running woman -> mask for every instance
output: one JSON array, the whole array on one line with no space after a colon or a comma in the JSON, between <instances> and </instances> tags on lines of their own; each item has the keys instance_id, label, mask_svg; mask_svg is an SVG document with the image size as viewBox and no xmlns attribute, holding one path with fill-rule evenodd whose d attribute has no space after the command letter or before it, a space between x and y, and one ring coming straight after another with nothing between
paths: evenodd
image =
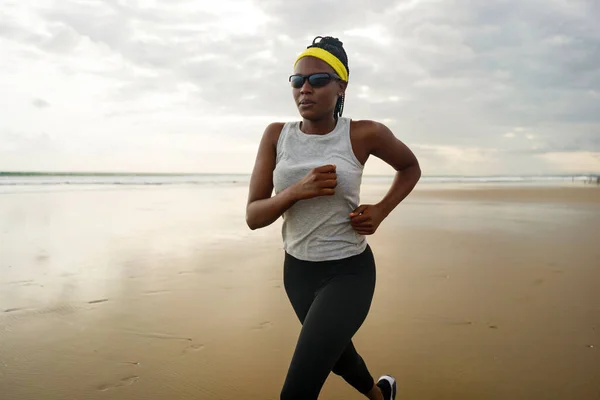
<instances>
[{"instance_id":1,"label":"running woman","mask_svg":"<svg viewBox=\"0 0 600 400\"><path fill-rule=\"evenodd\" d=\"M349 75L348 59L342 43L337 38L318 36L296 59L290 80L293 97L302 120L285 123L271 123L263 132L250 181L245 221L253 231L269 225L283 216L282 234L284 253L283 274L284 286L292 307L302 326L280 396L282 400L300 399L307 400L317 399L330 372L337 374L367 398L374 400L396 399L396 381L392 375L384 375L375 381L351 340L367 317L375 290L376 272L374 256L365 236L375 234L379 225L414 188L421 176L419 164L413 152L382 123L368 120L352 120L342 116ZM359 199L363 168L370 155L380 158L395 170L395 178L387 194L377 204L360 204Z\"/></svg>"}]
</instances>

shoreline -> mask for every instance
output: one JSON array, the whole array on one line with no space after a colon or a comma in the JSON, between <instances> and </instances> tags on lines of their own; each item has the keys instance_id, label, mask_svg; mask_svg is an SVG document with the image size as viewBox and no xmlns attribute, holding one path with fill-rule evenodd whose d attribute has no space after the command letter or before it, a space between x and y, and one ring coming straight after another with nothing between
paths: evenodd
<instances>
[{"instance_id":1,"label":"shoreline","mask_svg":"<svg viewBox=\"0 0 600 400\"><path fill-rule=\"evenodd\" d=\"M414 195L414 199L437 199L461 201L482 201L540 203L562 203L566 204L573 203L582 203L596 205L600 205L600 186L577 186L573 185L539 186L491 185L482 185L440 188L423 188L423 190L414 190L409 197Z\"/></svg>"}]
</instances>

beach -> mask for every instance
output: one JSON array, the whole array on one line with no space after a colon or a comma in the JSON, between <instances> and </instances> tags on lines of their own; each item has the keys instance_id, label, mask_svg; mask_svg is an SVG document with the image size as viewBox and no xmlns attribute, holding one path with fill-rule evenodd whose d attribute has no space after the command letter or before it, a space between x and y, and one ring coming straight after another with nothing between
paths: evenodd
<instances>
[{"instance_id":1,"label":"beach","mask_svg":"<svg viewBox=\"0 0 600 400\"><path fill-rule=\"evenodd\" d=\"M281 219L267 228L251 231L244 222L247 182L233 182L213 185L120 185L34 186L0 193L0 391L2 400L112 399L278 399L300 327L282 286ZM377 262L377 287L369 316L353 340L375 378L388 372L398 379L399 399L573 400L600 399L600 221L600 187L578 183L554 185L485 184L419 186L368 238ZM341 400L362 398L338 376L330 374L320 398ZM375 203L388 191L385 183L366 183L362 189L362 203Z\"/></svg>"}]
</instances>

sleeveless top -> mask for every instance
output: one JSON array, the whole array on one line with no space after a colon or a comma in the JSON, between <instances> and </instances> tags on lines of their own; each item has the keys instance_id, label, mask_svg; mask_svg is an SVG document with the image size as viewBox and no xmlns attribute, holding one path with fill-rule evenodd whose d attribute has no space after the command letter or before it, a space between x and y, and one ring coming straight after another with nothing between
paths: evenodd
<instances>
[{"instance_id":1,"label":"sleeveless top","mask_svg":"<svg viewBox=\"0 0 600 400\"><path fill-rule=\"evenodd\" d=\"M321 196L298 201L283 214L282 238L284 250L295 258L308 261L321 261L341 259L359 254L367 248L366 237L357 233L350 224L350 213L359 206L360 186L364 167L356 157L352 149L350 138L350 119L340 117L333 131L323 135L303 133L300 129L300 121L289 122L284 125L277 143L276 167L273 173L274 191L278 193L302 179L311 169L328 164L336 165L337 184L334 195Z\"/></svg>"}]
</instances>

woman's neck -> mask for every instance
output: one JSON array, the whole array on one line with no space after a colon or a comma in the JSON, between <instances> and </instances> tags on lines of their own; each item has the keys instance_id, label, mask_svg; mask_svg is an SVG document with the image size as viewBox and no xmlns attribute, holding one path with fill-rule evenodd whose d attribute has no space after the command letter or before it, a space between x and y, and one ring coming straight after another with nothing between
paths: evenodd
<instances>
[{"instance_id":1,"label":"woman's neck","mask_svg":"<svg viewBox=\"0 0 600 400\"><path fill-rule=\"evenodd\" d=\"M334 130L338 122L332 117L331 118L320 120L314 121L303 119L301 123L300 129L303 133L310 134L318 134L323 135L328 133Z\"/></svg>"}]
</instances>

